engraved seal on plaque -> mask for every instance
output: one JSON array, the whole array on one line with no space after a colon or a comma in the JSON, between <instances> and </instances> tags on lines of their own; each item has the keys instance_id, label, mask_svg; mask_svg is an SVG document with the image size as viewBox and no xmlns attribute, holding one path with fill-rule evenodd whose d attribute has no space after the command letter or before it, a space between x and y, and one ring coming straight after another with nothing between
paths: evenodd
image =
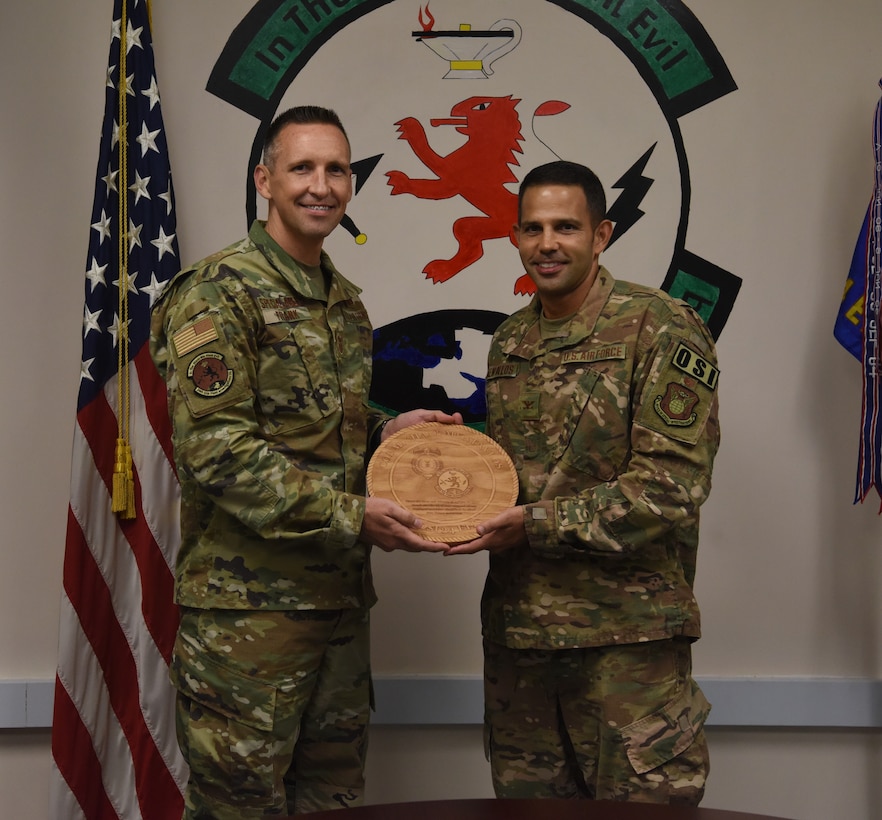
<instances>
[{"instance_id":1,"label":"engraved seal on plaque","mask_svg":"<svg viewBox=\"0 0 882 820\"><path fill-rule=\"evenodd\" d=\"M517 475L512 461L501 447L488 436L468 426L428 422L411 426L392 435L377 448L368 466L367 483L369 495L390 499L417 515L424 526L418 531L425 539L452 544L462 543L477 538L476 525L493 517L516 502L518 491Z\"/></svg>"}]
</instances>

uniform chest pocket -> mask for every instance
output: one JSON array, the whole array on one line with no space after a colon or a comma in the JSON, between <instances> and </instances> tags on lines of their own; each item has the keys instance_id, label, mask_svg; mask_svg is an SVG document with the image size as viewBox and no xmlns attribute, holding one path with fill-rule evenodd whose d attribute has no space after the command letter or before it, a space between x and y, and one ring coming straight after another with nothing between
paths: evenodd
<instances>
[{"instance_id":1,"label":"uniform chest pocket","mask_svg":"<svg viewBox=\"0 0 882 820\"><path fill-rule=\"evenodd\" d=\"M258 403L263 425L269 434L278 435L305 428L339 412L341 404L339 383L330 335L327 329L307 321L268 325L259 354L258 383Z\"/></svg>"},{"instance_id":2,"label":"uniform chest pocket","mask_svg":"<svg viewBox=\"0 0 882 820\"><path fill-rule=\"evenodd\" d=\"M519 378L490 378L487 383L488 405L495 408L488 431L512 456L520 469L530 462L532 471L548 475L561 461L574 472L601 476L600 471L607 474L609 467L603 468L592 446L595 428L600 424L591 414L592 400L601 378L600 370L582 365L563 365L553 369L537 367Z\"/></svg>"},{"instance_id":3,"label":"uniform chest pocket","mask_svg":"<svg viewBox=\"0 0 882 820\"><path fill-rule=\"evenodd\" d=\"M568 402L562 402L559 408L561 421L560 459L564 464L581 473L586 473L604 481L610 481L621 471L629 456L629 443L630 389L628 383L616 379L606 367L588 367L580 377L565 381L573 388Z\"/></svg>"}]
</instances>

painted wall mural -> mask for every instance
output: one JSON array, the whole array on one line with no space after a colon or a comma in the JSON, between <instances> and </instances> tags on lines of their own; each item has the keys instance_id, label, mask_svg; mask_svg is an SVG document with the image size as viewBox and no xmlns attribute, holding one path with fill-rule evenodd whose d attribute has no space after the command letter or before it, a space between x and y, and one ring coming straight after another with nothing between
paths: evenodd
<instances>
[{"instance_id":1,"label":"painted wall mural","mask_svg":"<svg viewBox=\"0 0 882 820\"><path fill-rule=\"evenodd\" d=\"M469 423L482 424L485 364L490 335L504 316L525 304L534 288L522 270L511 238L518 182L530 167L561 157L590 165L606 184L610 217L617 227L603 261L617 277L654 285L690 302L718 338L732 310L741 282L738 276L687 249L691 188L687 153L679 121L738 88L709 35L685 4L671 0L268 0L259 0L231 34L208 81L207 90L258 120L250 156L243 159L246 222L260 214L249 171L259 159L264 132L275 115L293 104L314 103L337 109L353 143L354 196L345 219L326 245L338 267L364 288L364 299L375 327L373 402L397 413L421 405L461 411Z\"/></svg>"}]
</instances>

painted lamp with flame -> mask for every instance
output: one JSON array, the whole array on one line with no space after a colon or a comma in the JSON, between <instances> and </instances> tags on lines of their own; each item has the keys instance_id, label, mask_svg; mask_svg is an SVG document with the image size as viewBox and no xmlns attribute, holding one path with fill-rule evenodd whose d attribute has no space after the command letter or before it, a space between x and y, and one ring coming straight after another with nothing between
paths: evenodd
<instances>
[{"instance_id":1,"label":"painted lamp with flame","mask_svg":"<svg viewBox=\"0 0 882 820\"><path fill-rule=\"evenodd\" d=\"M522 34L521 26L515 21L508 19L498 20L486 30L473 30L470 24L462 23L457 30L434 30L434 18L429 14L428 23L424 22L422 10L419 18L424 30L412 32L413 37L424 44L449 64L449 71L444 75L444 79L483 79L493 74L492 63L514 49L520 41Z\"/></svg>"}]
</instances>

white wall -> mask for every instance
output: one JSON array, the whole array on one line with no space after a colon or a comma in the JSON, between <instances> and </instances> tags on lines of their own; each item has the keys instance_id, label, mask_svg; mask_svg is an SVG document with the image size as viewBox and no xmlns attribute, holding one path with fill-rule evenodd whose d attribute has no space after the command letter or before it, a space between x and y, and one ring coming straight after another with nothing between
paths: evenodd
<instances>
[{"instance_id":1,"label":"white wall","mask_svg":"<svg viewBox=\"0 0 882 820\"><path fill-rule=\"evenodd\" d=\"M723 437L712 496L705 509L697 588L703 612L704 636L696 647L696 673L707 677L879 678L881 521L875 500L852 506L861 389L859 365L832 340L833 321L872 181L870 126L881 74L878 0L689 0L688 5L704 25L739 85L738 91L681 118L693 192L688 248L743 278L742 291L719 343ZM72 429L77 386L84 263L103 100L111 2L72 3L35 0L5 5L0 20L1 177L0 230L6 298L0 302L3 383L0 524L0 680L53 678ZM199 258L244 232L244 166L257 122L203 90L209 72L231 31L252 6L243 0L153 0L157 66L178 201L179 240L186 261ZM713 771L705 805L815 820L878 817L880 750L879 730L808 729L712 729ZM375 664L378 674L470 675L481 672L476 606L485 562L480 556L457 563L428 556L380 555L376 564L381 601L375 612ZM425 729L380 726L372 740L370 801L490 795L478 726ZM50 756L48 730L0 730L0 814L27 820L43 818ZM341 114L350 88L353 109L364 103L350 77L340 72ZM488 19L504 16L505 0L487 0ZM500 258L514 268L515 253L503 247ZM380 294L365 290L369 310ZM359 269L345 271L364 286ZM448 6L433 1L436 17Z\"/></svg>"}]
</instances>

